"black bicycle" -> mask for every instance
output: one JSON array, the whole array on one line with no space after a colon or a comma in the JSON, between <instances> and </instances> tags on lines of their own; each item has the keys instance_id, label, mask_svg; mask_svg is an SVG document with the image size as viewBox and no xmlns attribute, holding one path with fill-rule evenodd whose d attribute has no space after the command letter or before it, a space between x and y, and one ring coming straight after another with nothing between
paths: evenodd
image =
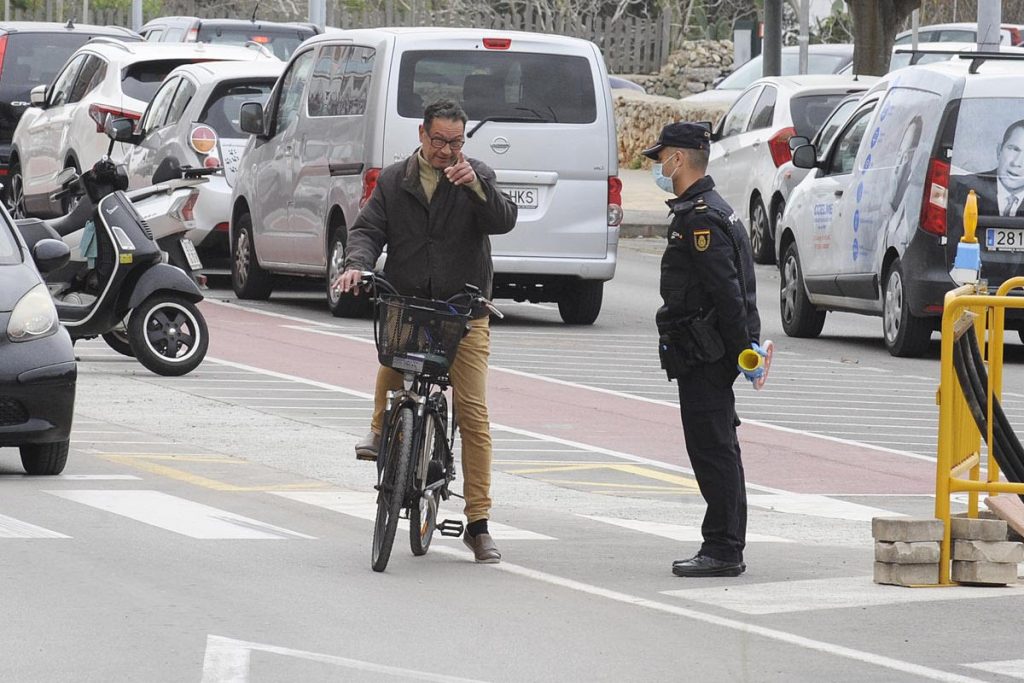
<instances>
[{"instance_id":1,"label":"black bicycle","mask_svg":"<svg viewBox=\"0 0 1024 683\"><path fill-rule=\"evenodd\" d=\"M484 306L500 318L502 314L473 286L467 285L464 291L448 300L435 300L402 296L380 275L364 271L360 286L375 291L374 336L380 364L403 373L403 389L388 393L378 456L377 508L372 549L372 569L383 572L389 561L399 520L404 515L409 521L411 551L419 557L428 551L435 529L445 536L458 537L463 533L463 522L456 520L437 521L439 504L453 495L449 487L455 476L453 450L457 429L454 411L450 413L445 392L450 385L449 372L474 311Z\"/></svg>"}]
</instances>

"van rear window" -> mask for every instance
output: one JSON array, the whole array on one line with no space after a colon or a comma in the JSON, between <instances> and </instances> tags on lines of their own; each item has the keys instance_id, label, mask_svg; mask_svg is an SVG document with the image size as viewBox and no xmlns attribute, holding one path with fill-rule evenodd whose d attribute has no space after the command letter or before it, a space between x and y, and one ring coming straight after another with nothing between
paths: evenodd
<instances>
[{"instance_id":1,"label":"van rear window","mask_svg":"<svg viewBox=\"0 0 1024 683\"><path fill-rule=\"evenodd\" d=\"M581 124L596 122L597 114L593 71L586 57L534 53L434 50L430 51L409 51L403 55L399 77L398 114L408 118L422 118L425 105L439 98L451 98L462 104L469 118L477 121L489 117L535 117L538 121Z\"/></svg>"},{"instance_id":2,"label":"van rear window","mask_svg":"<svg viewBox=\"0 0 1024 683\"><path fill-rule=\"evenodd\" d=\"M1024 218L1024 121L1019 97L1001 98L966 98L961 101L951 149L939 150L950 161L950 221L961 221L962 209L970 189L976 190L978 202L978 213L980 217ZM961 222L950 225L961 226Z\"/></svg>"},{"instance_id":3,"label":"van rear window","mask_svg":"<svg viewBox=\"0 0 1024 683\"><path fill-rule=\"evenodd\" d=\"M275 56L283 61L288 60L297 47L306 39L315 35L314 29L303 27L271 27L259 25L251 27L226 27L208 23L202 23L198 32L197 41L211 43L238 45L245 45L248 41L264 45L273 52Z\"/></svg>"}]
</instances>

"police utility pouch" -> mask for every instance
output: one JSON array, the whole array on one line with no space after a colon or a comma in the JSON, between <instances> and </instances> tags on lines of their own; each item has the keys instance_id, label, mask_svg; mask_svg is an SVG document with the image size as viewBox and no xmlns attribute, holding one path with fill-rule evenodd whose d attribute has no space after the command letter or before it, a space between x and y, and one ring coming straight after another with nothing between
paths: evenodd
<instances>
[{"instance_id":1,"label":"police utility pouch","mask_svg":"<svg viewBox=\"0 0 1024 683\"><path fill-rule=\"evenodd\" d=\"M662 366L670 380L684 376L693 368L699 365L716 363L724 357L725 353L724 343L717 329L717 317L713 312L701 317L696 317L679 322L660 334L659 341L659 354Z\"/></svg>"}]
</instances>

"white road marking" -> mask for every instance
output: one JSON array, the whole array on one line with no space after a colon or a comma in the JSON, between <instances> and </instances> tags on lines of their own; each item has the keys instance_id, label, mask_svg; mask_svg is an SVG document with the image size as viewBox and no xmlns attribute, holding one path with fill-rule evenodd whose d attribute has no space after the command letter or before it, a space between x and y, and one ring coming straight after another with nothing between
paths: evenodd
<instances>
[{"instance_id":1,"label":"white road marking","mask_svg":"<svg viewBox=\"0 0 1024 683\"><path fill-rule=\"evenodd\" d=\"M891 670L949 683L981 683L977 679L881 655L806 637L780 630L748 623L695 610L603 588L503 561L496 565L489 565L488 569L509 573L570 590L607 599L613 601L685 618L742 633ZM451 547L437 547L433 552L471 560L471 555L467 552ZM893 587L904 594L918 592ZM973 590L964 592L969 596L976 595ZM787 586L788 582L780 582L780 586ZM736 584L730 583L728 587L732 589Z\"/></svg>"},{"instance_id":2,"label":"white road marking","mask_svg":"<svg viewBox=\"0 0 1024 683\"><path fill-rule=\"evenodd\" d=\"M209 634L204 658L202 683L248 683L251 665L250 656L254 651L333 665L344 668L375 673L404 680L408 679L456 683L474 681L469 679L412 670L361 660L233 639Z\"/></svg>"},{"instance_id":3,"label":"white road marking","mask_svg":"<svg viewBox=\"0 0 1024 683\"><path fill-rule=\"evenodd\" d=\"M13 538L26 539L30 538L65 539L70 538L69 536L4 515L0 515L0 539L15 539Z\"/></svg>"},{"instance_id":4,"label":"white road marking","mask_svg":"<svg viewBox=\"0 0 1024 683\"><path fill-rule=\"evenodd\" d=\"M1024 659L1018 659L1016 660L993 661L970 664L966 664L965 666L987 672L1019 680L1024 680Z\"/></svg>"},{"instance_id":5,"label":"white road marking","mask_svg":"<svg viewBox=\"0 0 1024 683\"><path fill-rule=\"evenodd\" d=\"M830 609L845 609L908 603L990 598L1014 599L1024 597L1024 589L1003 587L985 588L926 588L911 590L901 587L874 584L870 576L849 577L749 584L734 583L712 587L698 587L667 591L663 594L751 615L781 614Z\"/></svg>"},{"instance_id":6,"label":"white road marking","mask_svg":"<svg viewBox=\"0 0 1024 683\"><path fill-rule=\"evenodd\" d=\"M48 479L51 481L55 480L84 481L99 481L140 480L139 476L124 474L64 474Z\"/></svg>"},{"instance_id":7,"label":"white road marking","mask_svg":"<svg viewBox=\"0 0 1024 683\"><path fill-rule=\"evenodd\" d=\"M309 491L287 492L271 492L278 496L373 522L376 516L376 493L372 491L367 492L357 491ZM512 540L556 540L549 536L499 523L489 520L488 527L492 535L499 541ZM460 513L443 508L439 512L439 519L455 519L466 523L465 517ZM408 531L408 520L400 520L399 528ZM437 534L436 538L444 538Z\"/></svg>"},{"instance_id":8,"label":"white road marking","mask_svg":"<svg viewBox=\"0 0 1024 683\"><path fill-rule=\"evenodd\" d=\"M748 505L777 512L845 520L870 522L876 516L904 516L890 511L815 494L784 493L776 495L747 495Z\"/></svg>"},{"instance_id":9,"label":"white road marking","mask_svg":"<svg viewBox=\"0 0 1024 683\"><path fill-rule=\"evenodd\" d=\"M703 540L700 528L653 521L633 520L591 515L577 515L580 517L631 530L649 534L676 541L685 542L699 542ZM796 542L789 539L767 535L748 533L746 539L747 543L756 542L789 543Z\"/></svg>"},{"instance_id":10,"label":"white road marking","mask_svg":"<svg viewBox=\"0 0 1024 683\"><path fill-rule=\"evenodd\" d=\"M195 502L153 490L54 490L47 493L92 507L126 517L152 526L197 539L240 539L245 540L278 539L315 539L313 537Z\"/></svg>"}]
</instances>

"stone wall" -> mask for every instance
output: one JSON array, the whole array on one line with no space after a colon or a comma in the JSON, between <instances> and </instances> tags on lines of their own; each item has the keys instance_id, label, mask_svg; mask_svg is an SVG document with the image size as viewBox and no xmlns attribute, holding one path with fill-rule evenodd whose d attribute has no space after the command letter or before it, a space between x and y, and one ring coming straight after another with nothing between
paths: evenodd
<instances>
[{"instance_id":1,"label":"stone wall","mask_svg":"<svg viewBox=\"0 0 1024 683\"><path fill-rule=\"evenodd\" d=\"M732 41L685 41L680 50L673 53L658 75L628 77L646 88L648 94L627 90L614 90L613 95L618 137L619 164L626 168L649 167L650 163L639 152L652 144L663 125L676 121L718 121L727 107L717 104L693 104L679 98L706 90L715 79L730 72L733 56Z\"/></svg>"},{"instance_id":2,"label":"stone wall","mask_svg":"<svg viewBox=\"0 0 1024 683\"><path fill-rule=\"evenodd\" d=\"M644 86L649 94L678 98L707 90L718 77L726 75L732 71L733 55L733 42L728 40L716 41L684 41L678 50L671 54L667 62L656 75L640 75L629 77Z\"/></svg>"}]
</instances>

